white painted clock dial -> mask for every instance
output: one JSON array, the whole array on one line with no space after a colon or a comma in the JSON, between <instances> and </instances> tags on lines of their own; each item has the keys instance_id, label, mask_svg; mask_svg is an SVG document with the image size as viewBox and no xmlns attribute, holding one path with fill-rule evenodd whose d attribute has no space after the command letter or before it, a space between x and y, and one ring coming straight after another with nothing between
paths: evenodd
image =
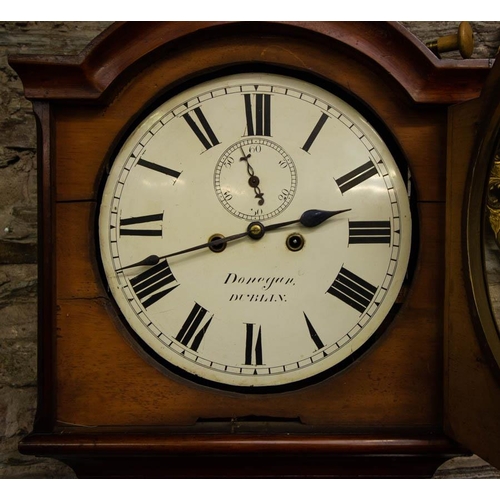
<instances>
[{"instance_id":1,"label":"white painted clock dial","mask_svg":"<svg viewBox=\"0 0 500 500\"><path fill-rule=\"evenodd\" d=\"M130 327L168 367L177 367L190 378L230 388L286 388L329 371L350 356L370 339L394 305L407 270L411 244L411 217L406 187L391 152L374 129L360 113L330 92L302 80L273 74L244 73L208 81L193 87L164 102L130 134L112 164L101 202L99 220L100 251L107 282L117 305ZM135 265L151 255L162 256L207 243L211 237L226 237L244 232L253 220L265 226L298 219L307 210L345 211L312 228L297 223L267 232L260 240L246 236L230 242L218 253L206 247L144 265ZM304 244L299 250L290 250L286 239L293 234Z\"/></svg>"}]
</instances>

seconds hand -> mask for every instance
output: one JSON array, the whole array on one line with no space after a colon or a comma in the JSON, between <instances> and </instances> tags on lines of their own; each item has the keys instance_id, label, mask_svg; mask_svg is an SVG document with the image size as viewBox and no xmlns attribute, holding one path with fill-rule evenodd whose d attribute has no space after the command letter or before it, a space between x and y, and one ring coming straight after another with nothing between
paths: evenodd
<instances>
[{"instance_id":1,"label":"seconds hand","mask_svg":"<svg viewBox=\"0 0 500 500\"><path fill-rule=\"evenodd\" d=\"M306 227L314 227L334 216L352 210L346 209L335 211L327 211L316 209L312 209L304 212L299 219L273 224L266 226L256 221L250 223L245 232L240 233L212 241L162 256L151 255L140 261L121 268L116 271L118 272L135 267L144 266L150 266L158 264L160 260L169 258L212 246L216 246L248 236L253 239L261 239L266 232L290 225L298 223Z\"/></svg>"},{"instance_id":2,"label":"seconds hand","mask_svg":"<svg viewBox=\"0 0 500 500\"><path fill-rule=\"evenodd\" d=\"M251 154L246 155L241 145L240 149L243 156L240 159L240 161L245 161L247 165L247 171L250 176L248 182L250 186L254 189L255 194L255 198L259 198L258 204L261 205L265 204L264 198L264 194L261 190L259 186L260 180L255 174L255 172L253 168L250 164L248 160L251 156Z\"/></svg>"}]
</instances>

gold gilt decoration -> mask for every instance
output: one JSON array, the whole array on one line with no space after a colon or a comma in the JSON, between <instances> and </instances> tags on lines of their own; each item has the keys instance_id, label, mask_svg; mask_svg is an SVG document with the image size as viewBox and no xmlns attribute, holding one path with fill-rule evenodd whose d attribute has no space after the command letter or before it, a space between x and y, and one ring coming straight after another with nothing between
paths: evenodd
<instances>
[{"instance_id":1,"label":"gold gilt decoration","mask_svg":"<svg viewBox=\"0 0 500 500\"><path fill-rule=\"evenodd\" d=\"M496 242L500 247L500 171L500 155L497 151L488 182L487 207L489 217L489 221L495 235Z\"/></svg>"}]
</instances>

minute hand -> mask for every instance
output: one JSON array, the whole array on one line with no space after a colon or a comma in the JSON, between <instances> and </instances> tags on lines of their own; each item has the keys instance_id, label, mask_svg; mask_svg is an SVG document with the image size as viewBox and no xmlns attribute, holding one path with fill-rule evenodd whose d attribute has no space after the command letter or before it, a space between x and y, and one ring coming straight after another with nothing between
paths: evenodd
<instances>
[{"instance_id":1,"label":"minute hand","mask_svg":"<svg viewBox=\"0 0 500 500\"><path fill-rule=\"evenodd\" d=\"M335 211L327 211L315 209L305 211L299 219L273 224L265 226L259 222L253 222L249 224L246 231L241 233L236 234L198 245L179 251L162 256L151 255L140 261L118 269L117 272L131 268L141 266L150 266L158 264L160 260L188 253L194 251L213 246L219 245L248 236L254 239L261 239L267 231L271 231L283 227L299 223L306 227L314 227L319 225L328 219L334 216L351 210L352 209L346 209Z\"/></svg>"}]
</instances>

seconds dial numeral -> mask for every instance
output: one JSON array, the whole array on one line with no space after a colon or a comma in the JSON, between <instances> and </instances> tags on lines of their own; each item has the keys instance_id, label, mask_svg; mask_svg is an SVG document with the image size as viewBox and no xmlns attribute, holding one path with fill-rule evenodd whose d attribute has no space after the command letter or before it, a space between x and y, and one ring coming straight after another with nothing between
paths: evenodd
<instances>
[{"instance_id":1,"label":"seconds dial numeral","mask_svg":"<svg viewBox=\"0 0 500 500\"><path fill-rule=\"evenodd\" d=\"M214 146L220 144L220 143L207 120L202 111L200 106L191 111L182 115L184 119L196 136L207 150ZM192 113L197 118L196 122L192 115Z\"/></svg>"},{"instance_id":2,"label":"seconds dial numeral","mask_svg":"<svg viewBox=\"0 0 500 500\"><path fill-rule=\"evenodd\" d=\"M197 351L213 318L213 314L200 329L199 327L202 321L208 313L208 311L198 304L196 302L194 306L176 337L176 340L185 346L190 348L192 350Z\"/></svg>"},{"instance_id":3,"label":"seconds dial numeral","mask_svg":"<svg viewBox=\"0 0 500 500\"><path fill-rule=\"evenodd\" d=\"M341 177L336 180L339 188L343 194L347 191L357 186L361 183L373 176L378 174L377 170L375 166L371 160Z\"/></svg>"},{"instance_id":4,"label":"seconds dial numeral","mask_svg":"<svg viewBox=\"0 0 500 500\"><path fill-rule=\"evenodd\" d=\"M255 107L252 106L252 94L244 94L245 110L248 136L271 136L271 95L267 94L255 94L254 98L255 102Z\"/></svg>"},{"instance_id":5,"label":"seconds dial numeral","mask_svg":"<svg viewBox=\"0 0 500 500\"><path fill-rule=\"evenodd\" d=\"M361 313L365 311L373 298L377 290L377 288L342 266L337 277L330 287L327 292L343 301L345 303Z\"/></svg>"},{"instance_id":6,"label":"seconds dial numeral","mask_svg":"<svg viewBox=\"0 0 500 500\"><path fill-rule=\"evenodd\" d=\"M133 278L129 281L137 297L145 308L147 308L165 296L179 285L169 286L176 280L167 262L163 261Z\"/></svg>"}]
</instances>

